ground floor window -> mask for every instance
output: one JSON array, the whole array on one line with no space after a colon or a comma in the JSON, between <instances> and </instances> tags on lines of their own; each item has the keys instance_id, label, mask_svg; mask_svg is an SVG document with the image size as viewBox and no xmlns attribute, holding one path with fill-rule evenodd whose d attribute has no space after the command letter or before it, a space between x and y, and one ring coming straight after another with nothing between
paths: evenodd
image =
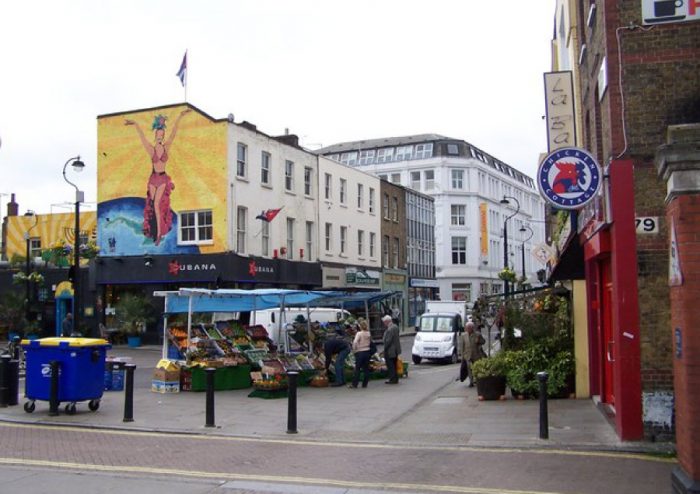
<instances>
[{"instance_id":1,"label":"ground floor window","mask_svg":"<svg viewBox=\"0 0 700 494\"><path fill-rule=\"evenodd\" d=\"M471 289L472 287L471 283L454 283L451 290L452 296L452 300L465 301L471 301Z\"/></svg>"}]
</instances>

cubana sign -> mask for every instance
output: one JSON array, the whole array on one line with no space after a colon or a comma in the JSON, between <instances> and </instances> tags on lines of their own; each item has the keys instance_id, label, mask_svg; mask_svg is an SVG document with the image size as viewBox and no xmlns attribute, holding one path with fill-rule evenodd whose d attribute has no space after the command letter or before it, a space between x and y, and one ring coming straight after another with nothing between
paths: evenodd
<instances>
[{"instance_id":1,"label":"cubana sign","mask_svg":"<svg viewBox=\"0 0 700 494\"><path fill-rule=\"evenodd\" d=\"M596 197L599 192L602 182L601 168L593 156L586 150L574 147L559 148L552 152L543 160L538 169L537 178L538 187L542 196L556 208L570 210L579 209Z\"/></svg>"}]
</instances>

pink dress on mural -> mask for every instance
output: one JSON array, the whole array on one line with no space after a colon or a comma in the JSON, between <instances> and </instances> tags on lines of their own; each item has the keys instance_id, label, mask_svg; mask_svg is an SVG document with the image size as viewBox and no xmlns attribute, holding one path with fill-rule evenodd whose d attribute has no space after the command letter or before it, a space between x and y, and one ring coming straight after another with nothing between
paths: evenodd
<instances>
[{"instance_id":1,"label":"pink dress on mural","mask_svg":"<svg viewBox=\"0 0 700 494\"><path fill-rule=\"evenodd\" d=\"M170 207L170 196L171 192L175 187L173 182L166 172L155 172L155 165L159 163L166 164L168 159L168 155L165 149L162 155L159 159L154 149L152 159L153 171L149 178L147 186L147 197L144 209L143 232L146 237L152 238L157 246L160 242L158 235L158 226L155 212L155 208L158 208L160 213L160 233L162 239L172 229L172 213ZM154 198L150 196L150 188L157 189L164 186L163 193L158 204L154 204Z\"/></svg>"}]
</instances>

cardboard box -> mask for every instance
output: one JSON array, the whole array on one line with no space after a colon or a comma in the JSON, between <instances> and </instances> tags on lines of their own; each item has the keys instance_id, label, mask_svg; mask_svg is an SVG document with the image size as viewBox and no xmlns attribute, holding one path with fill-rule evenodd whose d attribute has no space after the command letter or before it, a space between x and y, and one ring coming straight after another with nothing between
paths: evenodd
<instances>
[{"instance_id":1,"label":"cardboard box","mask_svg":"<svg viewBox=\"0 0 700 494\"><path fill-rule=\"evenodd\" d=\"M170 393L180 393L180 385L179 381L172 382L153 380L151 390L153 392L165 394Z\"/></svg>"},{"instance_id":2,"label":"cardboard box","mask_svg":"<svg viewBox=\"0 0 700 494\"><path fill-rule=\"evenodd\" d=\"M179 384L180 378L180 370L169 370L157 368L154 370L152 379L155 381L174 382L178 382Z\"/></svg>"}]
</instances>

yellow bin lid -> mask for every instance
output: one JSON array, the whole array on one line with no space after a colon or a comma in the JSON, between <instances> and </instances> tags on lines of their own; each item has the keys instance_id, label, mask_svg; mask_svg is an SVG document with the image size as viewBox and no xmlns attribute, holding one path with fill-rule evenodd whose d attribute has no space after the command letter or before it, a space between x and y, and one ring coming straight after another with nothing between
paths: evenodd
<instances>
[{"instance_id":1,"label":"yellow bin lid","mask_svg":"<svg viewBox=\"0 0 700 494\"><path fill-rule=\"evenodd\" d=\"M44 346L60 346L64 344L70 347L106 346L111 345L107 340L98 338L66 337L50 337L48 338L43 338L35 340L29 340L25 339L21 341L21 345Z\"/></svg>"}]
</instances>

